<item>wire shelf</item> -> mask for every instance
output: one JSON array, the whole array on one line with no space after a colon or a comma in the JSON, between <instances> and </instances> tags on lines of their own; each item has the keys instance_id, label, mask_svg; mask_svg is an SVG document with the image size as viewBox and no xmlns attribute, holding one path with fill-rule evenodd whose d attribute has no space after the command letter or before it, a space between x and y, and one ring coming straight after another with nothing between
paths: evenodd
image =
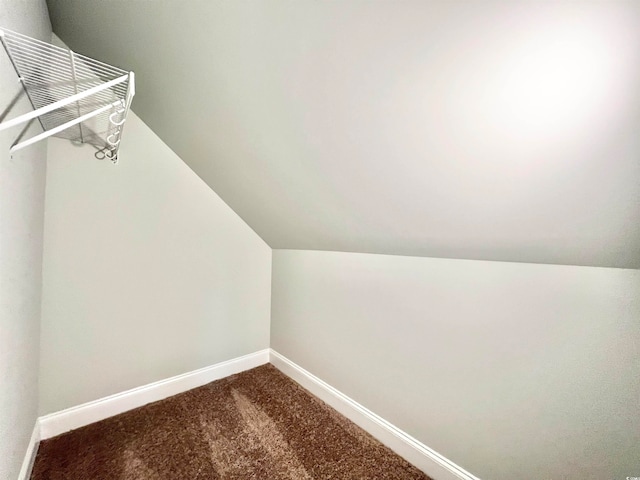
<instances>
[{"instance_id":1,"label":"wire shelf","mask_svg":"<svg viewBox=\"0 0 640 480\"><path fill-rule=\"evenodd\" d=\"M102 158L108 158L117 164L119 147L125 121L135 92L133 72L129 72L63 48L8 30L0 29L0 38L34 111L0 124L0 130L37 118L44 132L12 146L11 151L18 150L50 136L54 136L93 145L97 148Z\"/></svg>"}]
</instances>

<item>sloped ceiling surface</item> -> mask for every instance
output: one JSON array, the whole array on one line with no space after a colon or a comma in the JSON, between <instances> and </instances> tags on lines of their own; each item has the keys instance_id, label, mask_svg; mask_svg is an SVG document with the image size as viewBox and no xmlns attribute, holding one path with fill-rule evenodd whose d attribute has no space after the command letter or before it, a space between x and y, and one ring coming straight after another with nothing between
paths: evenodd
<instances>
[{"instance_id":1,"label":"sloped ceiling surface","mask_svg":"<svg viewBox=\"0 0 640 480\"><path fill-rule=\"evenodd\" d=\"M313 249L477 259L640 268L640 2L465 2L349 0L343 2L298 0L224 1L49 0L54 31L76 51L136 71L138 88L133 110L273 248Z\"/></svg>"}]
</instances>

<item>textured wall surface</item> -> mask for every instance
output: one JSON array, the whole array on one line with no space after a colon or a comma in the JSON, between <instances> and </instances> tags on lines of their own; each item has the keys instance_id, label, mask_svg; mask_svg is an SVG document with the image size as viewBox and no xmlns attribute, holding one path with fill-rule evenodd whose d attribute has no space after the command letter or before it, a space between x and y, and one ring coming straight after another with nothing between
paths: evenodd
<instances>
[{"instance_id":1,"label":"textured wall surface","mask_svg":"<svg viewBox=\"0 0 640 480\"><path fill-rule=\"evenodd\" d=\"M271 347L476 475L487 480L535 479L598 480L640 475L640 417L637 412L640 395L640 271L633 270L419 258L343 253L274 250Z\"/></svg>"},{"instance_id":2,"label":"textured wall surface","mask_svg":"<svg viewBox=\"0 0 640 480\"><path fill-rule=\"evenodd\" d=\"M271 249L133 113L128 118L123 138L119 165L94 159L92 146L77 147L58 138L50 141L48 157L43 285L41 388L41 414L55 411L269 347Z\"/></svg>"},{"instance_id":3,"label":"textured wall surface","mask_svg":"<svg viewBox=\"0 0 640 480\"><path fill-rule=\"evenodd\" d=\"M0 132L0 478L10 480L17 478L36 419L38 399L38 372L44 204L47 142L41 142L18 152L11 158L9 149L26 124ZM51 40L51 28L45 1L5 0L0 3L0 26L21 33L47 41ZM31 110L31 105L26 97L4 49L0 46L0 118L9 119ZM25 136L36 134L41 131L36 121L29 129Z\"/></svg>"}]
</instances>

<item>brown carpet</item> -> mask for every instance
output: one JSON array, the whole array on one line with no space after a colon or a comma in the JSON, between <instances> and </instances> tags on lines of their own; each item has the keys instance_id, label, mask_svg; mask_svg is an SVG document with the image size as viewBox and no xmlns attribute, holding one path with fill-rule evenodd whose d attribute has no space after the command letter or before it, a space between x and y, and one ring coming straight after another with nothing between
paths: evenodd
<instances>
[{"instance_id":1,"label":"brown carpet","mask_svg":"<svg viewBox=\"0 0 640 480\"><path fill-rule=\"evenodd\" d=\"M174 480L255 479L259 480L354 479L429 479L424 474L382 445L365 432L270 365L265 365L41 442L31 480Z\"/></svg>"}]
</instances>

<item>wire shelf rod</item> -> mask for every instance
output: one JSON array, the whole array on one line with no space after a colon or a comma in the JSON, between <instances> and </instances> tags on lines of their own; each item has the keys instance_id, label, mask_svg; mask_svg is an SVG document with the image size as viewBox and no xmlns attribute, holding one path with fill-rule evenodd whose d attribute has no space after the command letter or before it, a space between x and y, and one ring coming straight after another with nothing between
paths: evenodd
<instances>
[{"instance_id":1,"label":"wire shelf rod","mask_svg":"<svg viewBox=\"0 0 640 480\"><path fill-rule=\"evenodd\" d=\"M30 55L17 52L14 52L15 58L19 59L23 67L35 71L47 71L59 76L61 75L61 70L68 68L68 64L61 63L59 64L55 64L51 62L44 62L36 57ZM63 76L61 77L69 79Z\"/></svg>"},{"instance_id":2,"label":"wire shelf rod","mask_svg":"<svg viewBox=\"0 0 640 480\"><path fill-rule=\"evenodd\" d=\"M65 56L65 49L60 52L56 51L53 55L49 55L37 50L28 49L17 47L14 54L20 56L25 60L30 59L35 62L45 59L47 64L62 66L68 66L68 56ZM112 76L126 74L126 71L116 68L106 68L101 64L97 64L93 62L82 59L82 61L78 63L78 68L94 73L99 72ZM74 54L75 58L81 57L77 54ZM38 67L43 64L38 63Z\"/></svg>"},{"instance_id":3,"label":"wire shelf rod","mask_svg":"<svg viewBox=\"0 0 640 480\"><path fill-rule=\"evenodd\" d=\"M23 45L13 44L11 42L7 42L13 49L16 53L20 53L22 55L41 58L45 59L49 63L64 63L64 55L58 51L47 52L40 50L31 48Z\"/></svg>"},{"instance_id":4,"label":"wire shelf rod","mask_svg":"<svg viewBox=\"0 0 640 480\"><path fill-rule=\"evenodd\" d=\"M44 55L39 52L33 52L26 50L20 49L16 49L13 53L15 56L20 58L26 63L34 65L38 67L46 67L51 68L55 67L59 68L67 65L67 62L60 61L60 62L55 61L52 57Z\"/></svg>"},{"instance_id":5,"label":"wire shelf rod","mask_svg":"<svg viewBox=\"0 0 640 480\"><path fill-rule=\"evenodd\" d=\"M65 88L63 89L50 90L48 89L32 89L30 93L31 93L34 98L41 98L45 99L48 98L50 99L57 95L69 96L74 94L73 90Z\"/></svg>"},{"instance_id":6,"label":"wire shelf rod","mask_svg":"<svg viewBox=\"0 0 640 480\"><path fill-rule=\"evenodd\" d=\"M75 93L73 89L68 87L52 89L38 88L32 88L27 85L27 88L31 88L31 92L34 97L48 98L52 98L54 96L69 96Z\"/></svg>"},{"instance_id":7,"label":"wire shelf rod","mask_svg":"<svg viewBox=\"0 0 640 480\"><path fill-rule=\"evenodd\" d=\"M36 93L44 91L51 91L52 93L69 91L74 92L73 84L66 80L49 84L43 83L47 80L44 78L39 78L37 83L32 80L24 79L23 83L31 92ZM99 92L95 94L98 97L109 97L116 96L121 98L125 96L126 91L119 90L114 92L112 88L110 95L108 92ZM86 89L102 84L102 82L78 82L80 86Z\"/></svg>"},{"instance_id":8,"label":"wire shelf rod","mask_svg":"<svg viewBox=\"0 0 640 480\"><path fill-rule=\"evenodd\" d=\"M66 49L20 34L16 32L11 32L13 36L20 37L21 43L19 44L10 38L7 40L11 43L15 43L19 48L23 47L30 48L36 51L38 51L43 48L49 50L51 54L58 55L63 58L64 58L67 51ZM105 68L107 70L115 74L120 74L127 73L127 71L92 58L73 52L76 57L84 62Z\"/></svg>"},{"instance_id":9,"label":"wire shelf rod","mask_svg":"<svg viewBox=\"0 0 640 480\"><path fill-rule=\"evenodd\" d=\"M15 32L10 32L12 36L20 40L20 45L29 44L35 45L39 48L48 49L56 51L65 50L62 48L54 45L48 42L44 41ZM9 40L17 43L17 41L12 38Z\"/></svg>"},{"instance_id":10,"label":"wire shelf rod","mask_svg":"<svg viewBox=\"0 0 640 480\"><path fill-rule=\"evenodd\" d=\"M56 102L47 106L39 108L38 110L25 114L1 124L0 125L0 131L19 124L61 107L69 104L112 86L118 83L124 82L128 79L128 75L123 76L101 85L92 88L70 97Z\"/></svg>"},{"instance_id":11,"label":"wire shelf rod","mask_svg":"<svg viewBox=\"0 0 640 480\"><path fill-rule=\"evenodd\" d=\"M10 151L14 152L52 135L91 118L105 111L118 106L121 106L121 102L119 101L109 105L106 105L95 111L84 115L52 129L35 136L23 142L17 144L11 147Z\"/></svg>"},{"instance_id":12,"label":"wire shelf rod","mask_svg":"<svg viewBox=\"0 0 640 480\"><path fill-rule=\"evenodd\" d=\"M73 55L76 57L77 63L80 69L86 68L95 71L103 72L111 76L120 75L127 72L123 70L119 69L109 69L99 64L92 63L82 59L77 55Z\"/></svg>"},{"instance_id":13,"label":"wire shelf rod","mask_svg":"<svg viewBox=\"0 0 640 480\"><path fill-rule=\"evenodd\" d=\"M29 41L22 40L19 42L11 38L7 39L7 43L17 50L24 51L29 51L44 55L51 58L56 57L64 57L64 49L60 49L54 46L45 43L43 44L34 44L33 42Z\"/></svg>"},{"instance_id":14,"label":"wire shelf rod","mask_svg":"<svg viewBox=\"0 0 640 480\"><path fill-rule=\"evenodd\" d=\"M112 72L115 74L118 73L128 73L127 71L120 68L91 58L74 52L77 59L82 60L83 63L96 66Z\"/></svg>"}]
</instances>

